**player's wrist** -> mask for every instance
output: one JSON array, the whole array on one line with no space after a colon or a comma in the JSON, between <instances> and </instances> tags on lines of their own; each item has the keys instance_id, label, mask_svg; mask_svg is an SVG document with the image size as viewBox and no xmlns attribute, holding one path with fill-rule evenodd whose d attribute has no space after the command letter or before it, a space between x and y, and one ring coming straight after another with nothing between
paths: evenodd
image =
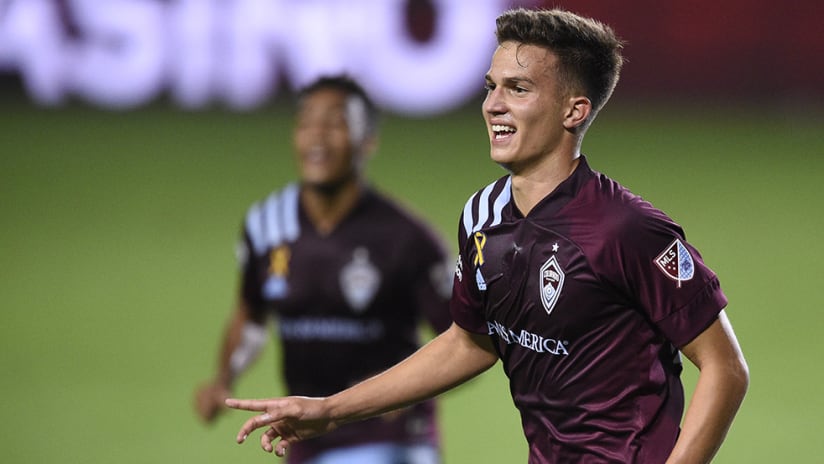
<instances>
[{"instance_id":1,"label":"player's wrist","mask_svg":"<svg viewBox=\"0 0 824 464\"><path fill-rule=\"evenodd\" d=\"M359 400L357 394L351 388L325 398L319 398L318 406L320 410L321 417L327 417L332 423L334 428L348 423L360 421L377 415L382 412L373 405L367 400Z\"/></svg>"},{"instance_id":2,"label":"player's wrist","mask_svg":"<svg viewBox=\"0 0 824 464\"><path fill-rule=\"evenodd\" d=\"M216 377L212 379L211 384L212 389L217 392L222 391L228 393L232 393L235 379L232 375L227 372L220 372Z\"/></svg>"},{"instance_id":3,"label":"player's wrist","mask_svg":"<svg viewBox=\"0 0 824 464\"><path fill-rule=\"evenodd\" d=\"M208 387L212 392L212 395L230 397L234 389L234 380L230 375L220 372L209 382Z\"/></svg>"},{"instance_id":4,"label":"player's wrist","mask_svg":"<svg viewBox=\"0 0 824 464\"><path fill-rule=\"evenodd\" d=\"M336 394L328 397L318 398L315 405L317 410L310 413L319 417L327 417L329 421L337 426L356 420L353 416L351 409L342 399L340 394Z\"/></svg>"}]
</instances>

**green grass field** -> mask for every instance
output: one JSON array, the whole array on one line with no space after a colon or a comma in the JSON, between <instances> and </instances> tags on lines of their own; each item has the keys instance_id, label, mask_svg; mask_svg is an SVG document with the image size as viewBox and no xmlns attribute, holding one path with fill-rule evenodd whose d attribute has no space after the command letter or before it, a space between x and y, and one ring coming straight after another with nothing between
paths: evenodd
<instances>
[{"instance_id":1,"label":"green grass field","mask_svg":"<svg viewBox=\"0 0 824 464\"><path fill-rule=\"evenodd\" d=\"M9 463L187 463L272 462L253 441L240 447L232 439L247 413L229 412L213 427L202 426L192 413L191 391L213 371L220 336L235 289L234 243L242 216L249 204L294 176L290 150L291 110L279 104L246 115L221 112L184 113L159 106L126 113L109 113L80 107L44 111L12 99L0 111L0 318L0 395L0 460ZM819 462L818 439L824 404L819 388L824 378L816 366L821 357L824 298L818 288L824 275L817 261L824 254L821 181L824 177L824 135L822 114L799 115L767 108L631 106L618 102L597 120L584 147L591 164L641 194L682 224L708 264L717 271L731 303L728 310L751 367L752 386L717 463ZM477 107L430 119L385 118L380 149L368 172L375 183L430 219L454 243L459 211L468 195L503 173L488 160L487 144ZM499 366L481 377L442 397L446 463L526 463L526 445ZM283 393L275 374L276 354L272 347L239 385L237 395L259 397ZM684 376L689 391L696 375L692 368Z\"/></svg>"}]
</instances>

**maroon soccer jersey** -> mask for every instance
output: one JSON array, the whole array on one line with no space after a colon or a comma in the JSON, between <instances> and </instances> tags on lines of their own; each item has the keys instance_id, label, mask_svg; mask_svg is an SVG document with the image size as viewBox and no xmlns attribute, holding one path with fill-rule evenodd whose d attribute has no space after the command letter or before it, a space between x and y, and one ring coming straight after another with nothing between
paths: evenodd
<instances>
[{"instance_id":1,"label":"maroon soccer jersey","mask_svg":"<svg viewBox=\"0 0 824 464\"><path fill-rule=\"evenodd\" d=\"M511 200L510 177L506 175L471 197L464 208L459 231L460 252L451 307L454 322L472 332L489 334L501 358L529 445L529 463L658 463L666 460L678 435L684 404L678 350L711 324L727 302L714 273L704 265L698 252L686 242L681 228L659 210L614 181L590 169L583 156L573 174L523 218Z\"/></svg>"},{"instance_id":2,"label":"maroon soccer jersey","mask_svg":"<svg viewBox=\"0 0 824 464\"><path fill-rule=\"evenodd\" d=\"M325 396L346 388L393 365L413 353L420 344L418 327L425 318L437 332L445 330L451 322L448 306L451 283L451 263L440 240L422 223L388 199L367 188L354 208L329 235L320 235L308 220L299 202L299 187L293 184L252 207L246 217L242 252L244 265L243 294L250 307L276 316L287 387L291 395ZM401 415L382 417L349 425L330 434L290 447L290 458L299 460L325 449L368 442L425 443L437 444L433 403L428 402L405 410Z\"/></svg>"}]
</instances>

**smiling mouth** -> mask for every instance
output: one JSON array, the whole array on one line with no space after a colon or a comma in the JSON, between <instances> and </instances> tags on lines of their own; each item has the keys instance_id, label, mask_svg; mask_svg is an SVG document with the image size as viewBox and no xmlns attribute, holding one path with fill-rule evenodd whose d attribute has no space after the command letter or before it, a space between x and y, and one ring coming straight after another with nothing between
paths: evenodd
<instances>
[{"instance_id":1,"label":"smiling mouth","mask_svg":"<svg viewBox=\"0 0 824 464\"><path fill-rule=\"evenodd\" d=\"M515 128L511 126L498 124L494 124L491 126L493 133L493 139L498 140L503 139L510 136L516 132Z\"/></svg>"},{"instance_id":2,"label":"smiling mouth","mask_svg":"<svg viewBox=\"0 0 824 464\"><path fill-rule=\"evenodd\" d=\"M327 154L326 150L322 147L314 146L306 152L303 158L306 162L314 163L318 163L323 162L327 159Z\"/></svg>"}]
</instances>

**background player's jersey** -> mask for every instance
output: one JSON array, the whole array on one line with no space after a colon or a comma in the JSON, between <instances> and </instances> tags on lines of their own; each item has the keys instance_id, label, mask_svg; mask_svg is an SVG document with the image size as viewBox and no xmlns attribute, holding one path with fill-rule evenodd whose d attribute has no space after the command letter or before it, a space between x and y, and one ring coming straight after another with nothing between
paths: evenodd
<instances>
[{"instance_id":1,"label":"background player's jersey","mask_svg":"<svg viewBox=\"0 0 824 464\"><path fill-rule=\"evenodd\" d=\"M293 184L251 207L244 224L243 259L243 296L253 311L275 314L281 344L286 385L291 395L325 396L346 388L393 365L413 353L420 344L418 329L423 318L438 332L445 330L451 322L447 301L451 290L451 263L441 243L427 227L386 198L369 189L364 192L354 208L331 233L322 236L310 223L299 202L299 186ZM334 432L291 448L291 457L333 447L376 441L411 442L436 442L433 404L424 403L390 419L385 417L350 425Z\"/></svg>"},{"instance_id":2,"label":"background player's jersey","mask_svg":"<svg viewBox=\"0 0 824 464\"><path fill-rule=\"evenodd\" d=\"M584 157L573 174L523 218L511 200L510 177L503 177L469 199L462 215L459 236L461 247L451 308L454 321L469 331L489 334L502 360L530 447L530 463L568 462L585 463L664 462L676 440L684 404L677 346L683 346L710 325L727 302L714 273L704 265L698 252L687 243L680 227L658 210L617 183L590 169Z\"/></svg>"}]
</instances>

